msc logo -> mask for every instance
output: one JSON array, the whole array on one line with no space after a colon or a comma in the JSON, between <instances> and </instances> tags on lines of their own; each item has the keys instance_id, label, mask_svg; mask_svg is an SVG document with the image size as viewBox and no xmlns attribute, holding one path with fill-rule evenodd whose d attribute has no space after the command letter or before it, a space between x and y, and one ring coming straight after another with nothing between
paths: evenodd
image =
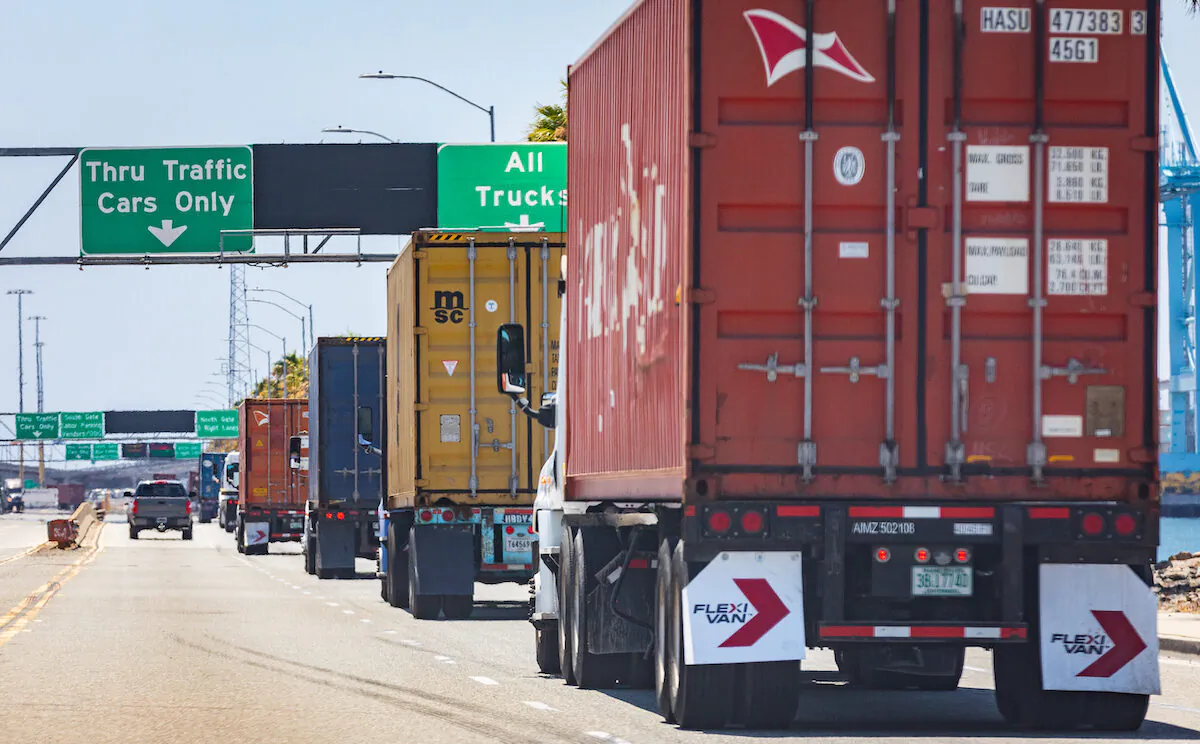
<instances>
[{"instance_id":1,"label":"msc logo","mask_svg":"<svg viewBox=\"0 0 1200 744\"><path fill-rule=\"evenodd\" d=\"M456 291L435 291L434 296L434 304L432 309L437 323L442 324L449 322L457 324L463 321L466 308L464 304L464 296L462 292Z\"/></svg>"}]
</instances>

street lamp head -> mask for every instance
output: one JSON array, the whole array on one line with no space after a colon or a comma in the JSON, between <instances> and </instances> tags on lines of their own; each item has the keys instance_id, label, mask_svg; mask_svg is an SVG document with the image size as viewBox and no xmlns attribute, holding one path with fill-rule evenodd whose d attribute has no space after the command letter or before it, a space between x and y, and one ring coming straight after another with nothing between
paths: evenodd
<instances>
[{"instance_id":1,"label":"street lamp head","mask_svg":"<svg viewBox=\"0 0 1200 744\"><path fill-rule=\"evenodd\" d=\"M32 294L33 292L32 290L22 289L14 289L12 290L8 290L5 294L12 295L17 295Z\"/></svg>"},{"instance_id":2,"label":"street lamp head","mask_svg":"<svg viewBox=\"0 0 1200 744\"><path fill-rule=\"evenodd\" d=\"M331 127L323 128L320 132L327 133L351 133L354 131L341 126ZM256 289L251 291L257 291Z\"/></svg>"},{"instance_id":3,"label":"street lamp head","mask_svg":"<svg viewBox=\"0 0 1200 744\"><path fill-rule=\"evenodd\" d=\"M402 76L384 72L381 70L374 73L367 73L358 75L360 79L395 79Z\"/></svg>"}]
</instances>

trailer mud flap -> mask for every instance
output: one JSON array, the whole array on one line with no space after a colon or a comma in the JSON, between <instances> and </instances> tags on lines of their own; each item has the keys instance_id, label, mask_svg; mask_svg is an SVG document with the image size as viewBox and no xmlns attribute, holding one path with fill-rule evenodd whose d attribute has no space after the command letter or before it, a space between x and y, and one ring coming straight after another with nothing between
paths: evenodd
<instances>
[{"instance_id":1,"label":"trailer mud flap","mask_svg":"<svg viewBox=\"0 0 1200 744\"><path fill-rule=\"evenodd\" d=\"M409 546L410 560L415 560L415 593L422 595L473 595L476 570L474 555L474 534L470 526L440 526L419 526L414 528Z\"/></svg>"},{"instance_id":2,"label":"trailer mud flap","mask_svg":"<svg viewBox=\"0 0 1200 744\"><path fill-rule=\"evenodd\" d=\"M355 572L356 529L353 522L326 520L318 522L316 533L316 567L319 574L330 571L352 576Z\"/></svg>"},{"instance_id":3,"label":"trailer mud flap","mask_svg":"<svg viewBox=\"0 0 1200 744\"><path fill-rule=\"evenodd\" d=\"M1160 694L1157 628L1157 601L1151 589L1128 565L1087 565L1043 564L1040 568L1040 642L1043 688L1047 690L1112 692L1146 694Z\"/></svg>"},{"instance_id":4,"label":"trailer mud flap","mask_svg":"<svg viewBox=\"0 0 1200 744\"><path fill-rule=\"evenodd\" d=\"M690 665L803 660L806 649L803 601L802 558L799 552L725 552L720 553L682 589L685 662Z\"/></svg>"},{"instance_id":5,"label":"trailer mud flap","mask_svg":"<svg viewBox=\"0 0 1200 744\"><path fill-rule=\"evenodd\" d=\"M270 539L270 522L247 522L244 526L244 544L247 546L254 546L268 543Z\"/></svg>"}]
</instances>

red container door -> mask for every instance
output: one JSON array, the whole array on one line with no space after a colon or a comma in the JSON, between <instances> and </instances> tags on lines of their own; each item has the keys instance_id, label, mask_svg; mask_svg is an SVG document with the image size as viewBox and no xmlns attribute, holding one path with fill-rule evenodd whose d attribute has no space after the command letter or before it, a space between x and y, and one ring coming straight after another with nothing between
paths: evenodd
<instances>
[{"instance_id":1,"label":"red container door","mask_svg":"<svg viewBox=\"0 0 1200 744\"><path fill-rule=\"evenodd\" d=\"M712 300L699 308L697 416L700 440L713 446L713 458L697 461L697 471L722 473L722 494L764 493L795 494L804 488L803 474L859 475L872 484L882 484L881 456L892 478L898 466L914 464L914 452L893 445L915 440L915 237L895 222L899 208L916 199L920 84L917 3L901 3L895 21L895 54L890 56L888 4L870 0L840 0L809 5L795 0L765 0L751 3L704 3L701 22L699 129L712 135L698 151L698 281ZM890 193L898 209L888 210ZM831 480L821 490L840 487Z\"/></svg>"},{"instance_id":2,"label":"red container door","mask_svg":"<svg viewBox=\"0 0 1200 744\"><path fill-rule=\"evenodd\" d=\"M1100 477L1092 483L1052 478L1055 473L1094 476L1143 475L1153 455L1154 372L1154 247L1156 243L1156 35L1147 35L1146 2L1120 0L1082 10L1052 5L1041 20L1029 1L1000 8L981 0L967 0L960 20L950 3L931 3L929 59L929 202L942 214L940 229L928 231L925 322L928 365L924 390L928 459L954 482L978 472L1002 477L998 480L972 479L982 487L1012 493L1050 476L1048 494L1108 497L1130 492L1128 480ZM956 46L955 30L960 22L964 37Z\"/></svg>"}]
</instances>

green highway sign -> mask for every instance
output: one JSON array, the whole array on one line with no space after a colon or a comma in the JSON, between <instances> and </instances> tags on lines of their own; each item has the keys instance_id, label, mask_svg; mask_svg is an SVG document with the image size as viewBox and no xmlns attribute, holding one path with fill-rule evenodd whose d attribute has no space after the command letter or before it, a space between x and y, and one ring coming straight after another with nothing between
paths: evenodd
<instances>
[{"instance_id":1,"label":"green highway sign","mask_svg":"<svg viewBox=\"0 0 1200 744\"><path fill-rule=\"evenodd\" d=\"M458 145L441 145L438 150L437 166L438 178L438 226L442 228L487 228L501 230L523 229L550 232L564 232L566 228L567 190L567 152L565 143L531 143L527 144Z\"/></svg>"},{"instance_id":2,"label":"green highway sign","mask_svg":"<svg viewBox=\"0 0 1200 744\"><path fill-rule=\"evenodd\" d=\"M16 421L16 440L50 440L57 439L59 435L59 413L19 413L15 415Z\"/></svg>"},{"instance_id":3,"label":"green highway sign","mask_svg":"<svg viewBox=\"0 0 1200 744\"><path fill-rule=\"evenodd\" d=\"M246 146L130 149L114 148L84 148L80 153L81 254L215 253L221 249L221 231L253 229L252 149ZM223 247L226 252L251 252L251 236L226 236Z\"/></svg>"},{"instance_id":4,"label":"green highway sign","mask_svg":"<svg viewBox=\"0 0 1200 744\"><path fill-rule=\"evenodd\" d=\"M92 459L97 461L104 460L116 460L120 459L119 445L116 443L97 443L92 446Z\"/></svg>"},{"instance_id":5,"label":"green highway sign","mask_svg":"<svg viewBox=\"0 0 1200 744\"><path fill-rule=\"evenodd\" d=\"M64 446L66 451L65 458L67 461L78 460L91 460L93 449L91 444L69 443Z\"/></svg>"},{"instance_id":6,"label":"green highway sign","mask_svg":"<svg viewBox=\"0 0 1200 744\"><path fill-rule=\"evenodd\" d=\"M205 410L196 412L195 434L202 438L236 438L238 434L238 415L237 410Z\"/></svg>"},{"instance_id":7,"label":"green highway sign","mask_svg":"<svg viewBox=\"0 0 1200 744\"><path fill-rule=\"evenodd\" d=\"M102 438L104 434L104 421L102 412L62 412L60 416L60 437L64 439L89 439Z\"/></svg>"},{"instance_id":8,"label":"green highway sign","mask_svg":"<svg viewBox=\"0 0 1200 744\"><path fill-rule=\"evenodd\" d=\"M177 442L174 446L175 459L198 459L201 453L202 447L200 442Z\"/></svg>"},{"instance_id":9,"label":"green highway sign","mask_svg":"<svg viewBox=\"0 0 1200 744\"><path fill-rule=\"evenodd\" d=\"M31 479L26 479L24 482L24 489L34 489L38 487L38 483L37 480Z\"/></svg>"}]
</instances>

